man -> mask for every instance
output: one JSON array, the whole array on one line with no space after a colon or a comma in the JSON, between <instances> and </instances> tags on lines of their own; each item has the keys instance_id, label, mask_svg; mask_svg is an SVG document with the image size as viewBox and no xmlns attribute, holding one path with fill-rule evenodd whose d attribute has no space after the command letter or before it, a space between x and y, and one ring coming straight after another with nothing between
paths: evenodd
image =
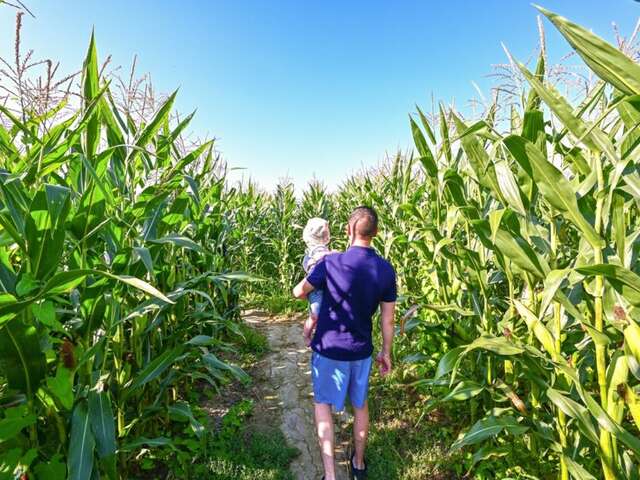
<instances>
[{"instance_id":1,"label":"man","mask_svg":"<svg viewBox=\"0 0 640 480\"><path fill-rule=\"evenodd\" d=\"M331 407L341 412L348 394L354 410L354 453L351 458L352 479L363 480L367 469L364 455L369 425L367 396L373 349L372 338L372 318L379 306L381 311L382 349L376 360L379 364L381 376L391 371L391 353L394 330L394 313L397 294L395 273L391 265L371 248L371 243L378 230L378 218L375 211L368 207L358 207L352 212L346 229L350 247L344 252L329 254L320 261L303 281L294 288L293 295L297 298L303 299L315 289L322 289L323 295L316 330L311 343L312 353L312 370L316 424L325 472L324 480L335 480L334 443L334 428Z\"/></svg>"}]
</instances>

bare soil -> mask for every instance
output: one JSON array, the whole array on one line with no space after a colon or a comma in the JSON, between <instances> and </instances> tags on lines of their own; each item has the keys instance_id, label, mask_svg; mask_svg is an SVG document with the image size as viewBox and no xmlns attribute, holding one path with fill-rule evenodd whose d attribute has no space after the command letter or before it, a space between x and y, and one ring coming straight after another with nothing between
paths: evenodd
<instances>
[{"instance_id":1,"label":"bare soil","mask_svg":"<svg viewBox=\"0 0 640 480\"><path fill-rule=\"evenodd\" d=\"M258 312L247 312L244 319L248 324L262 331L267 337L271 351L256 366L253 373L258 373L257 384L260 385L261 397L258 407L262 411L255 414L271 425L277 421L290 446L300 449L300 454L291 465L291 471L297 480L320 480L324 474L315 430L310 365L311 350L304 344L302 332L303 317L299 315L286 318L272 318ZM338 441L336 447L336 467L338 480L348 480L348 459L347 455L349 434L346 430L348 426L348 420L344 414L335 415L336 438L346 440Z\"/></svg>"}]
</instances>

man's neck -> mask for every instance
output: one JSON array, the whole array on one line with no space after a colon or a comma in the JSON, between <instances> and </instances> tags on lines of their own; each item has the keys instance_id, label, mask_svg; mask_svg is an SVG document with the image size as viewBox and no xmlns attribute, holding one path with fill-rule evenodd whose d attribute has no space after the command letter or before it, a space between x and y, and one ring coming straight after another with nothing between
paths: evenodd
<instances>
[{"instance_id":1,"label":"man's neck","mask_svg":"<svg viewBox=\"0 0 640 480\"><path fill-rule=\"evenodd\" d=\"M351 245L351 246L355 246L369 248L371 247L371 241L369 240L367 240L356 238Z\"/></svg>"}]
</instances>

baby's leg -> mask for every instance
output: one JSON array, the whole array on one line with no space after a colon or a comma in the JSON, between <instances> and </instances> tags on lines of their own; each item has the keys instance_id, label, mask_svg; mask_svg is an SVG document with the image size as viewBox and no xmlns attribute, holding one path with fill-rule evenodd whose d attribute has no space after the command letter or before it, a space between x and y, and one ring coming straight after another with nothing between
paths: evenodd
<instances>
[{"instance_id":1,"label":"baby's leg","mask_svg":"<svg viewBox=\"0 0 640 480\"><path fill-rule=\"evenodd\" d=\"M309 316L305 322L304 329L304 335L307 346L311 344L311 338L317 324L321 306L322 299L323 295L321 290L315 290L308 295L309 305Z\"/></svg>"},{"instance_id":2,"label":"baby's leg","mask_svg":"<svg viewBox=\"0 0 640 480\"><path fill-rule=\"evenodd\" d=\"M315 329L318 320L318 316L319 306L311 302L308 317L305 322L303 332L306 346L309 346L311 342L311 338Z\"/></svg>"}]
</instances>

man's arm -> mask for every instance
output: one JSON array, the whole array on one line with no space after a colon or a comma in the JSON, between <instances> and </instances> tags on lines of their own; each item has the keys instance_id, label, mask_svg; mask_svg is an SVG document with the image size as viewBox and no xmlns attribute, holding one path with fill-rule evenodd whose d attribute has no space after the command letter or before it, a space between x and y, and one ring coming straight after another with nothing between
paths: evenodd
<instances>
[{"instance_id":1,"label":"man's arm","mask_svg":"<svg viewBox=\"0 0 640 480\"><path fill-rule=\"evenodd\" d=\"M293 289L292 293L295 298L302 299L306 299L308 294L315 289L313 285L305 278L298 284Z\"/></svg>"},{"instance_id":2,"label":"man's arm","mask_svg":"<svg viewBox=\"0 0 640 480\"><path fill-rule=\"evenodd\" d=\"M311 270L308 276L295 286L292 293L295 298L302 299L306 299L308 294L317 288L320 289L324 284L326 276L326 268L324 260L322 258Z\"/></svg>"},{"instance_id":3,"label":"man's arm","mask_svg":"<svg viewBox=\"0 0 640 480\"><path fill-rule=\"evenodd\" d=\"M394 333L395 311L395 302L380 302L381 314L381 326L383 342L382 349L376 361L380 364L380 374L384 376L390 373L392 367L391 362L391 356Z\"/></svg>"}]
</instances>

